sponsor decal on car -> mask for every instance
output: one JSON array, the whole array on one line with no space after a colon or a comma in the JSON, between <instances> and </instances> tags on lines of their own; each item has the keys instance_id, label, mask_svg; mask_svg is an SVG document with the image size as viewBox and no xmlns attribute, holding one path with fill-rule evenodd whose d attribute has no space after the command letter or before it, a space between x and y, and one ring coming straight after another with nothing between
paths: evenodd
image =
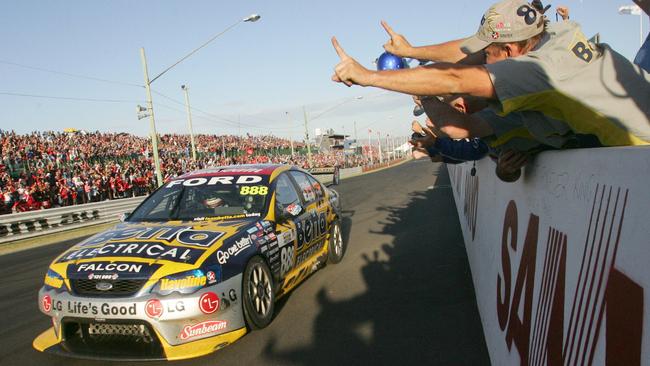
<instances>
[{"instance_id":1,"label":"sponsor decal on car","mask_svg":"<svg viewBox=\"0 0 650 366\"><path fill-rule=\"evenodd\" d=\"M294 203L289 205L285 208L286 212L287 212L293 216L298 216L302 211L302 209L300 205Z\"/></svg>"},{"instance_id":2,"label":"sponsor decal on car","mask_svg":"<svg viewBox=\"0 0 650 366\"><path fill-rule=\"evenodd\" d=\"M52 308L57 311L75 315L90 315L94 316L99 315L108 316L112 315L113 316L137 315L136 303L127 304L105 303L97 303L85 301L67 300L68 301L56 300L52 300Z\"/></svg>"},{"instance_id":3,"label":"sponsor decal on car","mask_svg":"<svg viewBox=\"0 0 650 366\"><path fill-rule=\"evenodd\" d=\"M249 235L236 240L234 244L228 248L224 250L218 250L216 254L218 263L223 265L232 257L237 256L238 254L252 246L252 241Z\"/></svg>"},{"instance_id":4,"label":"sponsor decal on car","mask_svg":"<svg viewBox=\"0 0 650 366\"><path fill-rule=\"evenodd\" d=\"M324 241L319 244L315 245L313 245L306 249L298 255L296 261L296 265L298 265L302 263L314 255L323 248Z\"/></svg>"},{"instance_id":5,"label":"sponsor decal on car","mask_svg":"<svg viewBox=\"0 0 650 366\"><path fill-rule=\"evenodd\" d=\"M109 242L129 239L148 240L159 240L169 242L176 240L185 245L203 247L207 247L215 243L218 239L224 235L224 232L203 230L193 230L191 226L179 226L162 225L158 226L138 227L131 227L121 228L100 233L88 239L80 244L81 247L91 246Z\"/></svg>"},{"instance_id":6,"label":"sponsor decal on car","mask_svg":"<svg viewBox=\"0 0 650 366\"><path fill-rule=\"evenodd\" d=\"M198 276L188 275L187 277L175 279L171 278L165 278L161 279L160 286L160 290L165 291L181 290L184 289L204 286L206 284L207 280L206 276Z\"/></svg>"},{"instance_id":7,"label":"sponsor decal on car","mask_svg":"<svg viewBox=\"0 0 650 366\"><path fill-rule=\"evenodd\" d=\"M171 188L177 185L190 186L211 185L222 184L226 185L237 184L253 184L261 182L264 178L262 176L252 175L242 175L238 176L225 176L203 177L184 179L179 179L171 181L164 186L166 188Z\"/></svg>"},{"instance_id":8,"label":"sponsor decal on car","mask_svg":"<svg viewBox=\"0 0 650 366\"><path fill-rule=\"evenodd\" d=\"M297 238L299 251L304 246L308 246L314 244L318 241L324 240L324 237L326 233L326 214L322 213L318 214L316 211L312 211L305 220L296 221Z\"/></svg>"},{"instance_id":9,"label":"sponsor decal on car","mask_svg":"<svg viewBox=\"0 0 650 366\"><path fill-rule=\"evenodd\" d=\"M156 299L151 299L146 302L145 307L145 313L148 317L156 319L163 315L164 310L163 306L160 300Z\"/></svg>"},{"instance_id":10,"label":"sponsor decal on car","mask_svg":"<svg viewBox=\"0 0 650 366\"><path fill-rule=\"evenodd\" d=\"M63 255L58 261L59 263L69 261L88 258L108 257L117 256L125 256L152 259L161 259L176 262L190 263L194 264L204 252L204 249L182 247L172 246L157 242L110 242L99 247L75 249Z\"/></svg>"},{"instance_id":11,"label":"sponsor decal on car","mask_svg":"<svg viewBox=\"0 0 650 366\"><path fill-rule=\"evenodd\" d=\"M286 246L281 248L281 256L280 254L281 267L280 274L282 277L293 268L294 259L295 253L295 248L292 246Z\"/></svg>"},{"instance_id":12,"label":"sponsor decal on car","mask_svg":"<svg viewBox=\"0 0 650 366\"><path fill-rule=\"evenodd\" d=\"M99 274L89 273L87 277L90 280L115 280L119 278L119 276L117 273L109 274Z\"/></svg>"},{"instance_id":13,"label":"sponsor decal on car","mask_svg":"<svg viewBox=\"0 0 650 366\"><path fill-rule=\"evenodd\" d=\"M216 283L216 275L214 271L207 271L206 275L208 284L212 284Z\"/></svg>"},{"instance_id":14,"label":"sponsor decal on car","mask_svg":"<svg viewBox=\"0 0 650 366\"><path fill-rule=\"evenodd\" d=\"M51 311L52 307L52 300L50 296L51 295L44 295L41 302L43 310L48 313Z\"/></svg>"},{"instance_id":15,"label":"sponsor decal on car","mask_svg":"<svg viewBox=\"0 0 650 366\"><path fill-rule=\"evenodd\" d=\"M83 263L76 266L76 272L90 272L88 271L97 272L106 271L119 272L140 273L143 267L143 264L137 263L131 263L109 262L97 262L95 263Z\"/></svg>"},{"instance_id":16,"label":"sponsor decal on car","mask_svg":"<svg viewBox=\"0 0 650 366\"><path fill-rule=\"evenodd\" d=\"M288 244L293 244L294 241L296 236L295 233L296 233L294 229L290 229L290 230L285 231L277 235L278 245L278 246L282 247Z\"/></svg>"},{"instance_id":17,"label":"sponsor decal on car","mask_svg":"<svg viewBox=\"0 0 650 366\"><path fill-rule=\"evenodd\" d=\"M192 338L206 335L222 331L227 329L227 321L219 320L213 321L207 321L192 325L188 325L184 326L179 335L180 340L187 340Z\"/></svg>"},{"instance_id":18,"label":"sponsor decal on car","mask_svg":"<svg viewBox=\"0 0 650 366\"><path fill-rule=\"evenodd\" d=\"M219 309L220 303L219 296L212 292L205 292L199 299L199 307L201 311L205 314L211 314L215 312Z\"/></svg>"}]
</instances>

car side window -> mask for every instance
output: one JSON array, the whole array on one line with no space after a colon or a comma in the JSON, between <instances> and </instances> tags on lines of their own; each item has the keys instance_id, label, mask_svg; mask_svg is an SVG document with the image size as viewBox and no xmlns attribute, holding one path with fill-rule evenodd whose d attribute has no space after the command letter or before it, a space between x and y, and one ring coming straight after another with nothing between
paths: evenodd
<instances>
[{"instance_id":1,"label":"car side window","mask_svg":"<svg viewBox=\"0 0 650 366\"><path fill-rule=\"evenodd\" d=\"M293 203L300 203L300 200L296 191L293 184L290 179L286 174L282 174L276 181L275 195L276 201L276 206L281 210Z\"/></svg>"},{"instance_id":2,"label":"car side window","mask_svg":"<svg viewBox=\"0 0 650 366\"><path fill-rule=\"evenodd\" d=\"M305 201L307 205L315 201L316 199L316 194L313 187L306 174L296 171L291 171L290 174L295 180L299 187Z\"/></svg>"},{"instance_id":3,"label":"car side window","mask_svg":"<svg viewBox=\"0 0 650 366\"><path fill-rule=\"evenodd\" d=\"M318 200L322 199L324 196L322 185L318 180L311 176L307 176L312 186Z\"/></svg>"}]
</instances>

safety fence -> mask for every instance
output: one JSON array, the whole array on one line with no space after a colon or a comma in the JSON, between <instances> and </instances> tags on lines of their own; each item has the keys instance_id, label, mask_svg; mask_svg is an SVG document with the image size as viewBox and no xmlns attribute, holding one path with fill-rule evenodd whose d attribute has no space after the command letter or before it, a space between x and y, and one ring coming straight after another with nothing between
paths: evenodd
<instances>
[{"instance_id":1,"label":"safety fence","mask_svg":"<svg viewBox=\"0 0 650 366\"><path fill-rule=\"evenodd\" d=\"M543 152L536 157L516 183L503 183L495 175L495 163L488 158L478 161L474 173L471 163L447 166L470 265L487 347L493 365L650 365L650 302L645 294L646 288L650 289L650 213L650 195L647 183L650 179L650 150L646 147L626 147Z\"/></svg>"}]
</instances>

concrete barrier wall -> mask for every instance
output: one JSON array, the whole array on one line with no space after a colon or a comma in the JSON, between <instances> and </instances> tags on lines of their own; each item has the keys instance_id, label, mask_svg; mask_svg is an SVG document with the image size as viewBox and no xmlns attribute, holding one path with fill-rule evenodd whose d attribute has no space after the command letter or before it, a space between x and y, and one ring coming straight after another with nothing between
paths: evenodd
<instances>
[{"instance_id":1,"label":"concrete barrier wall","mask_svg":"<svg viewBox=\"0 0 650 366\"><path fill-rule=\"evenodd\" d=\"M472 163L448 167L469 260L487 345L493 365L650 365L650 300L647 295L650 285L650 148L602 148L541 153L516 183L501 183L494 174L495 163L488 158L476 163L476 175L471 175Z\"/></svg>"}]
</instances>

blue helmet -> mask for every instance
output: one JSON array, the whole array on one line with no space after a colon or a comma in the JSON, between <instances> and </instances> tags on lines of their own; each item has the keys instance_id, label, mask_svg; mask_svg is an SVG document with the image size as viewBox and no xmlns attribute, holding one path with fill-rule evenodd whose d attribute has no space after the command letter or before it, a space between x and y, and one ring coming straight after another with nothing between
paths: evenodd
<instances>
[{"instance_id":1,"label":"blue helmet","mask_svg":"<svg viewBox=\"0 0 650 366\"><path fill-rule=\"evenodd\" d=\"M384 70L388 70L403 69L408 67L408 66L404 59L393 54L388 52L383 52L379 57L376 62L378 71Z\"/></svg>"}]
</instances>

